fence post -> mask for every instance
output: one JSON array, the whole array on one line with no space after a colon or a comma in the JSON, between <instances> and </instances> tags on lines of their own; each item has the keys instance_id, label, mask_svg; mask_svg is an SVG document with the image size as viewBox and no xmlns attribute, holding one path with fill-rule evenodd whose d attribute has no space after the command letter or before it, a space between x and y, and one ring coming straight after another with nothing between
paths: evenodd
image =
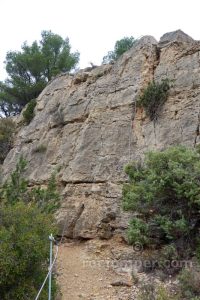
<instances>
[{"instance_id":1,"label":"fence post","mask_svg":"<svg viewBox=\"0 0 200 300\"><path fill-rule=\"evenodd\" d=\"M49 271L50 269L49 278L49 291L48 300L51 300L51 293L52 277L52 269L51 271L52 266L52 262L53 248L53 243L54 239L52 233L49 237L50 243L50 256Z\"/></svg>"}]
</instances>

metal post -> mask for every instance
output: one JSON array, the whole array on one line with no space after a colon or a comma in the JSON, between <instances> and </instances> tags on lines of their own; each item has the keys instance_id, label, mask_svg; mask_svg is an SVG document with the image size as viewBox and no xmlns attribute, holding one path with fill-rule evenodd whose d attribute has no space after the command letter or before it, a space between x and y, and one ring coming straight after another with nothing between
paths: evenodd
<instances>
[{"instance_id":1,"label":"metal post","mask_svg":"<svg viewBox=\"0 0 200 300\"><path fill-rule=\"evenodd\" d=\"M50 269L49 278L49 291L48 300L51 300L51 291L52 275L52 271L51 269L52 265L52 261L53 247L53 243L54 239L52 233L49 237L50 243L50 256L49 271Z\"/></svg>"}]
</instances>

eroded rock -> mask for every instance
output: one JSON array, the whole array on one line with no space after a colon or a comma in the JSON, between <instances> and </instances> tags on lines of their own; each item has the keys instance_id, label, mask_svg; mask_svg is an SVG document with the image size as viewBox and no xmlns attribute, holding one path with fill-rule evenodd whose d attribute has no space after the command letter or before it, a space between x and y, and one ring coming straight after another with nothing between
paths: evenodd
<instances>
[{"instance_id":1,"label":"eroded rock","mask_svg":"<svg viewBox=\"0 0 200 300\"><path fill-rule=\"evenodd\" d=\"M143 158L144 154L147 150L162 149L171 145L182 144L192 147L199 143L199 124L200 102L200 66L199 61L200 43L193 40L178 30L177 32L162 36L159 46L153 37L148 36L141 39L114 64L101 66L72 75L63 74L51 81L38 98L35 117L29 125L21 128L17 134L14 147L9 153L3 165L4 177L8 176L14 168L19 157L23 155L30 164L26 175L33 185L47 182L54 170L58 170L57 177L63 197L62 207L56 216L62 230L65 223L65 235L69 237L89 239L99 236L109 237L116 233L123 233L127 226L130 215L121 211L121 197L122 183L127 179L123 170L125 164L132 160ZM159 81L166 77L173 81L169 96L156 122L150 121L145 115L144 111L137 109L135 104L138 96L151 80ZM45 153L35 153L34 149L39 145L45 145L46 149ZM170 43L176 40L180 43Z\"/></svg>"}]
</instances>

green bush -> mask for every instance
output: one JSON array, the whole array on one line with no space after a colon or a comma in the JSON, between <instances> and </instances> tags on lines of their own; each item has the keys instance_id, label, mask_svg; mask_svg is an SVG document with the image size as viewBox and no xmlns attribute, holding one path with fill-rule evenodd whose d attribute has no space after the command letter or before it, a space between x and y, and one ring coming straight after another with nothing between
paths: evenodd
<instances>
[{"instance_id":1,"label":"green bush","mask_svg":"<svg viewBox=\"0 0 200 300\"><path fill-rule=\"evenodd\" d=\"M59 196L56 190L55 174L53 174L49 181L46 189L39 187L30 189L28 181L22 176L26 169L26 161L21 157L17 165L15 170L7 181L0 189L0 299L9 300L19 300L34 299L48 271L49 257L49 242L48 237L50 233L55 235L57 231L53 214L59 206ZM39 299L47 299L47 289L46 286ZM53 299L55 299L56 287L55 279L53 279Z\"/></svg>"},{"instance_id":2,"label":"green bush","mask_svg":"<svg viewBox=\"0 0 200 300\"><path fill-rule=\"evenodd\" d=\"M133 47L133 46L136 41L132 36L130 37L125 37L117 41L116 42L113 51L109 51L106 56L103 57L103 62L104 64L113 62L117 60L121 55Z\"/></svg>"},{"instance_id":3,"label":"green bush","mask_svg":"<svg viewBox=\"0 0 200 300\"><path fill-rule=\"evenodd\" d=\"M123 206L125 210L131 210L138 213L137 218L135 217L130 223L128 233L129 241L133 244L139 242L148 246L157 245L157 247L162 247L166 245L173 245L178 253L179 257L190 257L198 244L198 237L200 226L200 184L199 180L200 176L200 155L197 151L180 146L178 147L173 147L161 152L149 152L145 158L144 164L133 163L127 166L125 170L129 177L129 183L124 185L123 190Z\"/></svg>"},{"instance_id":4,"label":"green bush","mask_svg":"<svg viewBox=\"0 0 200 300\"><path fill-rule=\"evenodd\" d=\"M25 179L23 175L26 170L27 162L21 157L18 162L15 170L11 175L9 179L5 182L0 192L0 196L2 201L9 204L14 204L22 200L25 203L33 203L43 212L53 213L57 210L60 204L60 198L57 190L55 177L55 173L52 174L50 180L48 181L47 188L36 187L32 188L28 188L29 182Z\"/></svg>"},{"instance_id":5,"label":"green bush","mask_svg":"<svg viewBox=\"0 0 200 300\"><path fill-rule=\"evenodd\" d=\"M180 295L173 295L169 293L165 287L161 286L159 286L157 290L157 293L156 300L181 300L179 296Z\"/></svg>"},{"instance_id":6,"label":"green bush","mask_svg":"<svg viewBox=\"0 0 200 300\"><path fill-rule=\"evenodd\" d=\"M154 81L149 83L149 84L137 101L137 105L140 107L143 107L147 115L150 119L150 120L154 120L157 118L159 110L160 110L163 105L166 101L168 96L168 92L170 88L170 83L168 79L164 79L160 82L162 83L157 83Z\"/></svg>"},{"instance_id":7,"label":"green bush","mask_svg":"<svg viewBox=\"0 0 200 300\"><path fill-rule=\"evenodd\" d=\"M148 225L142 220L138 218L135 218L130 221L130 227L128 233L129 242L133 244L133 243L137 241L137 242L142 244L143 245L147 245L149 241L148 238Z\"/></svg>"},{"instance_id":8,"label":"green bush","mask_svg":"<svg viewBox=\"0 0 200 300\"><path fill-rule=\"evenodd\" d=\"M190 300L191 299L200 299L200 269L198 268L194 268L193 266L193 269L183 269L179 275L178 277L179 281L180 289L182 298Z\"/></svg>"},{"instance_id":9,"label":"green bush","mask_svg":"<svg viewBox=\"0 0 200 300\"><path fill-rule=\"evenodd\" d=\"M27 125L30 124L31 120L33 119L35 115L34 111L36 104L37 104L36 99L32 99L27 105L24 111L23 110L23 115L24 121Z\"/></svg>"},{"instance_id":10,"label":"green bush","mask_svg":"<svg viewBox=\"0 0 200 300\"><path fill-rule=\"evenodd\" d=\"M48 237L50 233L56 234L56 227L52 215L41 213L40 209L33 204L27 205L20 201L12 205L1 205L0 217L1 221L0 228L0 298L6 300L16 300L35 299L39 289L48 271L49 243ZM46 287L39 298L45 300L48 298L47 291ZM53 283L53 292L55 295L55 280Z\"/></svg>"},{"instance_id":11,"label":"green bush","mask_svg":"<svg viewBox=\"0 0 200 300\"><path fill-rule=\"evenodd\" d=\"M12 147L13 139L13 135L15 131L15 125L11 118L0 118L0 164L2 164L8 153Z\"/></svg>"},{"instance_id":12,"label":"green bush","mask_svg":"<svg viewBox=\"0 0 200 300\"><path fill-rule=\"evenodd\" d=\"M143 283L140 288L139 294L137 299L140 300L181 300L179 297L179 295L171 295L164 286L160 286L158 285L154 282L149 282L151 283Z\"/></svg>"}]
</instances>

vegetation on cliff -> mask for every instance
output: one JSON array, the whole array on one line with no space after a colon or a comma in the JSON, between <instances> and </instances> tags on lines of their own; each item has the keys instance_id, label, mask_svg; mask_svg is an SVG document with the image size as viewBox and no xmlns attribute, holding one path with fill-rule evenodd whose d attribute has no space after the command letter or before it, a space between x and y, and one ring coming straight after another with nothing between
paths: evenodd
<instances>
[{"instance_id":1,"label":"vegetation on cliff","mask_svg":"<svg viewBox=\"0 0 200 300\"><path fill-rule=\"evenodd\" d=\"M0 164L2 164L8 153L12 147L13 143L13 137L15 130L15 125L11 118L1 118L0 121Z\"/></svg>"},{"instance_id":2,"label":"vegetation on cliff","mask_svg":"<svg viewBox=\"0 0 200 300\"><path fill-rule=\"evenodd\" d=\"M41 35L41 39L39 42L35 41L29 46L26 41L22 46L20 51L9 51L6 56L5 63L8 77L4 82L0 82L0 113L7 117L20 113L24 106L32 100L38 97L49 81L55 76L63 72L68 72L75 69L79 61L79 52L71 52L71 46L68 38L64 39L60 36L49 31L42 31ZM132 37L125 37L115 42L114 51L109 51L107 55L103 59L103 63L109 63L117 60L120 56L134 45L135 39ZM30 121L27 118L27 123Z\"/></svg>"},{"instance_id":3,"label":"vegetation on cliff","mask_svg":"<svg viewBox=\"0 0 200 300\"><path fill-rule=\"evenodd\" d=\"M158 83L154 81L150 82L138 99L137 104L138 107L143 107L147 115L150 119L151 120L156 120L158 116L159 111L162 107L163 105L166 101L168 96L168 92L170 88L170 83L169 79L164 79L159 83Z\"/></svg>"},{"instance_id":4,"label":"vegetation on cliff","mask_svg":"<svg viewBox=\"0 0 200 300\"><path fill-rule=\"evenodd\" d=\"M26 104L31 100L36 98L41 92L47 84L53 77L62 72L68 72L75 68L79 60L79 53L77 52L72 53L70 44L68 38L64 39L60 36L49 31L42 31L41 35L42 37L39 43L35 41L29 46L26 42L21 46L21 51L12 51L8 52L5 60L6 68L9 77L5 82L1 82L0 87L0 108L4 115L8 116L19 113Z\"/></svg>"},{"instance_id":5,"label":"vegetation on cliff","mask_svg":"<svg viewBox=\"0 0 200 300\"><path fill-rule=\"evenodd\" d=\"M103 57L103 63L109 63L117 60L122 54L128 50L134 45L135 41L135 40L132 36L130 37L125 37L117 41L116 42L113 51L109 51L106 56Z\"/></svg>"},{"instance_id":6,"label":"vegetation on cliff","mask_svg":"<svg viewBox=\"0 0 200 300\"><path fill-rule=\"evenodd\" d=\"M36 104L37 104L36 99L32 99L27 105L22 114L23 116L24 121L26 125L28 125L34 117L35 115L34 111Z\"/></svg>"}]
</instances>

